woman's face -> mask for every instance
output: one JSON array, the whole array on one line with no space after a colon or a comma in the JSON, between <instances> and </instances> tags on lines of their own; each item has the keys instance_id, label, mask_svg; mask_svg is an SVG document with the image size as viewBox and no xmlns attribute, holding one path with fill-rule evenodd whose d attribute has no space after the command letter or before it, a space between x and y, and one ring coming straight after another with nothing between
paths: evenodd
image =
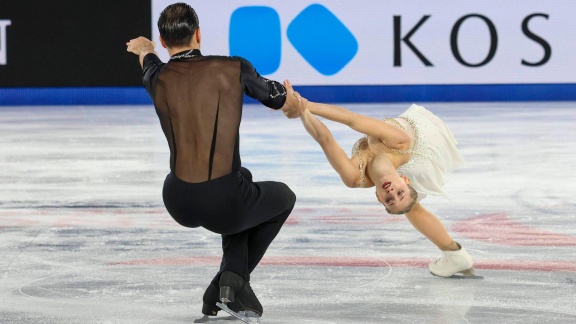
<instances>
[{"instance_id":1,"label":"woman's face","mask_svg":"<svg viewBox=\"0 0 576 324\"><path fill-rule=\"evenodd\" d=\"M401 211L408 207L411 202L411 191L408 185L411 181L405 176L400 176L396 179L392 179L391 181L384 182L381 187L376 189L376 194L378 201L384 205L386 209L392 212Z\"/></svg>"}]
</instances>

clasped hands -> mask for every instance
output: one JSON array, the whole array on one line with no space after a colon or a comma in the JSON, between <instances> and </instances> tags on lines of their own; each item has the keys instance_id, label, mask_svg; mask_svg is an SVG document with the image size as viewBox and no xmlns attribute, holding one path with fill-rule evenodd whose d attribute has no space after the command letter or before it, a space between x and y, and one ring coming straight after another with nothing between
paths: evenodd
<instances>
[{"instance_id":1,"label":"clasped hands","mask_svg":"<svg viewBox=\"0 0 576 324\"><path fill-rule=\"evenodd\" d=\"M286 101L282 109L285 116L291 119L298 118L305 112L307 104L308 104L308 100L300 96L300 94L294 90L291 84L288 80L284 80L284 83L283 83L287 93Z\"/></svg>"}]
</instances>

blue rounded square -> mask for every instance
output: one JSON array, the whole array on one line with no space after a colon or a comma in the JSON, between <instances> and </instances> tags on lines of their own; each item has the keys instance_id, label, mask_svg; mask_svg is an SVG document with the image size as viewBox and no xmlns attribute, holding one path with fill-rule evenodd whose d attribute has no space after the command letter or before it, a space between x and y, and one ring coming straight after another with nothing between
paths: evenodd
<instances>
[{"instance_id":1,"label":"blue rounded square","mask_svg":"<svg viewBox=\"0 0 576 324\"><path fill-rule=\"evenodd\" d=\"M269 7L259 6L240 7L232 13L230 24L229 41L230 55L235 56L240 56L251 62L260 74L272 74L279 68L281 57L281 32L280 19L278 13L273 9Z\"/></svg>"},{"instance_id":2,"label":"blue rounded square","mask_svg":"<svg viewBox=\"0 0 576 324\"><path fill-rule=\"evenodd\" d=\"M290 24L287 31L288 38L295 48L310 65L323 75L332 75L338 73L345 65L349 63L356 54L358 50L358 44L356 39L353 35L337 17L324 6L317 4L313 4L303 10Z\"/></svg>"}]
</instances>

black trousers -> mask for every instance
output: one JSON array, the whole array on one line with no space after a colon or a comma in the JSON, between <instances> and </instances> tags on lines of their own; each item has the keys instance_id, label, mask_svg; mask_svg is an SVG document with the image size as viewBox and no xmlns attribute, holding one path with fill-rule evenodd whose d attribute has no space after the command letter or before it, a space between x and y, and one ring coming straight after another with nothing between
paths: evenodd
<instances>
[{"instance_id":1,"label":"black trousers","mask_svg":"<svg viewBox=\"0 0 576 324\"><path fill-rule=\"evenodd\" d=\"M224 271L233 271L249 282L251 273L261 260L268 247L277 235L295 205L296 197L290 188L283 183L270 181L260 182L252 182L252 175L248 169L242 167L241 170L226 176L200 183L190 183L180 180L172 173L168 174L164 183L163 192L164 203L170 215L180 224L187 227L203 227L222 236L222 244L223 254L219 274Z\"/></svg>"}]
</instances>

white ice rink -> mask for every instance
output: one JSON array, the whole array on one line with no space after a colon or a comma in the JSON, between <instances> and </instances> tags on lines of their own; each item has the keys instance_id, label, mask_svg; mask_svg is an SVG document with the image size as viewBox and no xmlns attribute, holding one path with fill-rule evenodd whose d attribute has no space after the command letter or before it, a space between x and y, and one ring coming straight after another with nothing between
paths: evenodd
<instances>
[{"instance_id":1,"label":"white ice rink","mask_svg":"<svg viewBox=\"0 0 576 324\"><path fill-rule=\"evenodd\" d=\"M259 267L253 272L251 284L264 307L263 323L576 323L576 102L422 104L442 118L452 130L468 163L453 173L446 188L453 200L427 197L422 204L439 216L456 240L463 244L476 261L476 272L485 279L448 279L431 276L426 265L442 254L401 216L388 216L375 199L373 189L346 189L325 159L319 146L309 137L298 120L287 120L282 114L257 105L246 105L241 131L242 164L253 172L254 180L275 180L287 183L298 196L296 207ZM60 107L0 107L0 323L191 323L208 319L201 315L202 294L219 266L220 236L204 230L180 227L165 211L161 198L162 183L168 171L168 149L152 106ZM398 116L410 103L396 104L346 105L351 110L377 117ZM326 122L347 152L360 135L337 124ZM234 323L222 313L209 323Z\"/></svg>"}]
</instances>

